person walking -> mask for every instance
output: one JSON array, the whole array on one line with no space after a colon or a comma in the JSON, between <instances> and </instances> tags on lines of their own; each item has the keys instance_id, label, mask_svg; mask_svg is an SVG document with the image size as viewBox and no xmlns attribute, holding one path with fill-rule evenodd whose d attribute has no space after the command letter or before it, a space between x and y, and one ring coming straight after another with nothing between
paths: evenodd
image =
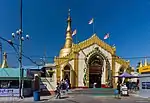
<instances>
[{"instance_id":1,"label":"person walking","mask_svg":"<svg viewBox=\"0 0 150 103\"><path fill-rule=\"evenodd\" d=\"M66 89L67 93L69 89L69 84L67 80L65 80Z\"/></svg>"},{"instance_id":2,"label":"person walking","mask_svg":"<svg viewBox=\"0 0 150 103\"><path fill-rule=\"evenodd\" d=\"M118 99L121 99L120 95L121 93L121 85L118 81L117 89L118 93Z\"/></svg>"},{"instance_id":3,"label":"person walking","mask_svg":"<svg viewBox=\"0 0 150 103\"><path fill-rule=\"evenodd\" d=\"M60 99L61 98L61 94L60 91L61 87L59 83L57 83L56 92L56 99Z\"/></svg>"}]
</instances>

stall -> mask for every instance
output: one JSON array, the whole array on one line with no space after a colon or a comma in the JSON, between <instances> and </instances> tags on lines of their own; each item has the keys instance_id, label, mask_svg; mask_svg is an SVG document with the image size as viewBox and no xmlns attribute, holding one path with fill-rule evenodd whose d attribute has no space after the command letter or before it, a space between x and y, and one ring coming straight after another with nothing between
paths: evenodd
<instances>
[{"instance_id":1,"label":"stall","mask_svg":"<svg viewBox=\"0 0 150 103\"><path fill-rule=\"evenodd\" d=\"M0 68L0 96L19 96L19 85L20 69L18 68ZM32 78L28 77L27 76L27 70L23 70L23 74L24 90L24 96L28 96L32 94L32 88L31 90L32 84Z\"/></svg>"},{"instance_id":2,"label":"stall","mask_svg":"<svg viewBox=\"0 0 150 103\"><path fill-rule=\"evenodd\" d=\"M128 96L129 94L128 87L126 85L128 84L124 84L124 81L123 81L119 84L121 88L120 92L121 90L120 94L121 93L122 96ZM122 74L118 76L113 76L119 78L125 78L123 79L128 78L139 78L139 76L134 76L126 72L122 73Z\"/></svg>"}]
</instances>

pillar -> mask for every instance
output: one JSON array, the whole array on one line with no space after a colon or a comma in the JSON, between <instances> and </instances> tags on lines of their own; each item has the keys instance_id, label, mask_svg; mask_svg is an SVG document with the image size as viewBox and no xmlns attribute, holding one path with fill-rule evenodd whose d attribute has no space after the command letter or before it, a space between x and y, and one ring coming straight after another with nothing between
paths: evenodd
<instances>
[{"instance_id":1,"label":"pillar","mask_svg":"<svg viewBox=\"0 0 150 103\"><path fill-rule=\"evenodd\" d=\"M78 87L78 72L79 58L79 53L78 52L74 52L74 71L73 72L74 76L73 74L74 78L74 87Z\"/></svg>"}]
</instances>

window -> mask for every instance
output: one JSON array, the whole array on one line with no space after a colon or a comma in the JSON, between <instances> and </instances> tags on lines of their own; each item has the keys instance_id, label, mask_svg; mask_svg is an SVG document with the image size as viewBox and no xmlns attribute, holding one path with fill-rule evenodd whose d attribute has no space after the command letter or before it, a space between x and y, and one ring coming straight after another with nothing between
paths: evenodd
<instances>
[{"instance_id":1,"label":"window","mask_svg":"<svg viewBox=\"0 0 150 103\"><path fill-rule=\"evenodd\" d=\"M2 80L1 82L0 80L0 88L9 88L10 84L10 82L6 80Z\"/></svg>"},{"instance_id":2,"label":"window","mask_svg":"<svg viewBox=\"0 0 150 103\"><path fill-rule=\"evenodd\" d=\"M1 81L0 82L0 88L15 88L13 89L18 88L19 88L19 81L17 80L3 80Z\"/></svg>"},{"instance_id":3,"label":"window","mask_svg":"<svg viewBox=\"0 0 150 103\"><path fill-rule=\"evenodd\" d=\"M10 88L19 88L19 81L17 80L12 80L10 83Z\"/></svg>"}]
</instances>

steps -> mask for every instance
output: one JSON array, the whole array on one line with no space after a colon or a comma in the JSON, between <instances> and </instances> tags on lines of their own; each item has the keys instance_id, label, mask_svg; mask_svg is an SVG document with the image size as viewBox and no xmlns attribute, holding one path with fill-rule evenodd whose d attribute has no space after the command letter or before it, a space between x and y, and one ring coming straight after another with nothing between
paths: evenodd
<instances>
[{"instance_id":1,"label":"steps","mask_svg":"<svg viewBox=\"0 0 150 103\"><path fill-rule=\"evenodd\" d=\"M80 95L80 94L85 95L103 95L101 96L106 95L104 96L109 95L114 95L114 89L110 88L88 88L86 89L77 89L73 90L67 94L71 94L69 95L73 94Z\"/></svg>"}]
</instances>

